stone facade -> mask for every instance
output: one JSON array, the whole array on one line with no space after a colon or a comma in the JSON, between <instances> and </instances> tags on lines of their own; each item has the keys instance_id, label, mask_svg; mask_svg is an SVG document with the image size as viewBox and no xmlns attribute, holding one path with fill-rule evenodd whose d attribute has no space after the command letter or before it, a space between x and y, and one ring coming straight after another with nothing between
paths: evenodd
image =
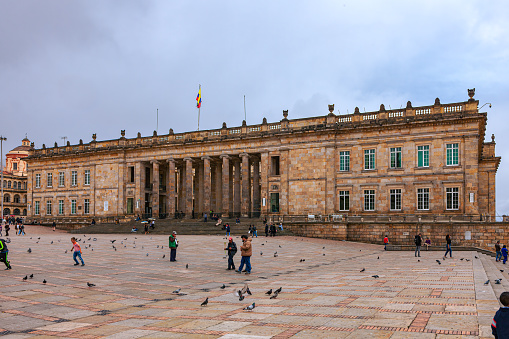
<instances>
[{"instance_id":1,"label":"stone facade","mask_svg":"<svg viewBox=\"0 0 509 339\"><path fill-rule=\"evenodd\" d=\"M31 144L29 139L24 138L21 145L15 148L6 154L6 164L3 175L3 183L0 183L3 187L3 213L4 216L28 216L27 205L27 166L25 159L33 148L33 144Z\"/></svg>"},{"instance_id":2,"label":"stone facade","mask_svg":"<svg viewBox=\"0 0 509 339\"><path fill-rule=\"evenodd\" d=\"M487 114L478 112L478 102L471 97L467 102L443 104L437 98L434 105L414 108L409 101L405 109L385 110L383 104L377 112L360 113L358 108L350 115L335 115L332 104L328 115L310 118L290 120L285 110L281 122L255 125L227 128L225 122L221 129L176 134L170 129L169 134L160 136L154 132L153 136L127 139L123 130L119 139L98 142L94 133L92 142L33 150L29 158L28 187L29 205L39 204L38 215L32 207L29 215L36 219L60 217L129 217L144 214L160 217L184 216L188 218L212 211L228 216L252 217L278 215L365 215L382 214L495 215L495 176L500 160L495 154L495 141L484 142ZM63 205L59 213L45 214L41 207L47 204ZM49 173L55 183L47 185ZM57 184L61 174L63 179L62 185Z\"/></svg>"}]
</instances>

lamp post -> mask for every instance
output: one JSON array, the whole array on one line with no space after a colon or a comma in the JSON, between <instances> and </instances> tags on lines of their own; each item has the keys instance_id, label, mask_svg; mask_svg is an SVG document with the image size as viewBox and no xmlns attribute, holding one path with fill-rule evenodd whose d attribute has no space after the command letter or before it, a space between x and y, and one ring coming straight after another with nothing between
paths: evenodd
<instances>
[{"instance_id":1,"label":"lamp post","mask_svg":"<svg viewBox=\"0 0 509 339\"><path fill-rule=\"evenodd\" d=\"M3 141L6 141L7 139L6 137L0 136L0 169L1 177L0 181L1 193L1 211L0 216L1 214L1 221L0 221L3 225L4 215L4 209L3 204L4 200L3 185L4 187L3 174Z\"/></svg>"}]
</instances>

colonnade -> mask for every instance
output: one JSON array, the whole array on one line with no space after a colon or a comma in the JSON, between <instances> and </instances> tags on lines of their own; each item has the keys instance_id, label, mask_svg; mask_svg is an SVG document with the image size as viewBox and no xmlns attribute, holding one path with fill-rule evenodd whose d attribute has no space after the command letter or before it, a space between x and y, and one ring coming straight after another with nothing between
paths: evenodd
<instances>
[{"instance_id":1,"label":"colonnade","mask_svg":"<svg viewBox=\"0 0 509 339\"><path fill-rule=\"evenodd\" d=\"M165 161L155 160L144 162L137 166L137 179L136 183L139 203L135 212L143 214L151 214L156 218L161 214L171 218L176 214L185 218L200 217L205 213L209 214L211 211L230 217L256 217L260 215L261 198L260 179L260 155L243 153L236 155L204 156L197 158L186 157L180 159L170 158Z\"/></svg>"}]
</instances>

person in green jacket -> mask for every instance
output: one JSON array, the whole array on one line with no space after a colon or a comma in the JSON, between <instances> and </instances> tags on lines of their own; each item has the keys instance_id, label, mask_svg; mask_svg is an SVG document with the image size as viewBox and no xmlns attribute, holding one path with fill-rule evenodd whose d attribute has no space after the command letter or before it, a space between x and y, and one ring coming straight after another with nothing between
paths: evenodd
<instances>
[{"instance_id":1,"label":"person in green jacket","mask_svg":"<svg viewBox=\"0 0 509 339\"><path fill-rule=\"evenodd\" d=\"M9 261L7 259L8 251L6 243L4 239L0 239L0 262L4 262L6 266L6 270L8 270L12 268Z\"/></svg>"},{"instance_id":2,"label":"person in green jacket","mask_svg":"<svg viewBox=\"0 0 509 339\"><path fill-rule=\"evenodd\" d=\"M176 231L173 231L171 236L170 234L169 239L170 257L170 261L176 261L176 252L178 245L177 235Z\"/></svg>"}]
</instances>

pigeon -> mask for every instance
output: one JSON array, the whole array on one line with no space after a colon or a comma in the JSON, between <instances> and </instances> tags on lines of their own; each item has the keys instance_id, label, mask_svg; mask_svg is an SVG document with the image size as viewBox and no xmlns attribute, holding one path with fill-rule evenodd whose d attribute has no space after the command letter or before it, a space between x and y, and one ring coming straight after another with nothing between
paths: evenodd
<instances>
[{"instance_id":1,"label":"pigeon","mask_svg":"<svg viewBox=\"0 0 509 339\"><path fill-rule=\"evenodd\" d=\"M178 288L178 289L172 292L173 293L177 294L180 293L181 289L182 288Z\"/></svg>"},{"instance_id":2,"label":"pigeon","mask_svg":"<svg viewBox=\"0 0 509 339\"><path fill-rule=\"evenodd\" d=\"M255 307L255 303L252 304L244 308L244 310L252 311Z\"/></svg>"},{"instance_id":3,"label":"pigeon","mask_svg":"<svg viewBox=\"0 0 509 339\"><path fill-rule=\"evenodd\" d=\"M323 256L325 256L325 253L323 253Z\"/></svg>"},{"instance_id":4,"label":"pigeon","mask_svg":"<svg viewBox=\"0 0 509 339\"><path fill-rule=\"evenodd\" d=\"M127 238L123 239L125 240L129 239Z\"/></svg>"},{"instance_id":5,"label":"pigeon","mask_svg":"<svg viewBox=\"0 0 509 339\"><path fill-rule=\"evenodd\" d=\"M270 291L265 292L266 295L271 295L272 293L272 289L268 290Z\"/></svg>"},{"instance_id":6,"label":"pigeon","mask_svg":"<svg viewBox=\"0 0 509 339\"><path fill-rule=\"evenodd\" d=\"M69 252L67 251L66 249L65 253Z\"/></svg>"},{"instance_id":7,"label":"pigeon","mask_svg":"<svg viewBox=\"0 0 509 339\"><path fill-rule=\"evenodd\" d=\"M27 251L29 253L33 252L32 251L30 247Z\"/></svg>"},{"instance_id":8,"label":"pigeon","mask_svg":"<svg viewBox=\"0 0 509 339\"><path fill-rule=\"evenodd\" d=\"M111 240L109 241L113 244L116 240L117 239L113 240Z\"/></svg>"},{"instance_id":9,"label":"pigeon","mask_svg":"<svg viewBox=\"0 0 509 339\"><path fill-rule=\"evenodd\" d=\"M207 296L206 300L201 303L201 306L206 306L208 303L208 298Z\"/></svg>"},{"instance_id":10,"label":"pigeon","mask_svg":"<svg viewBox=\"0 0 509 339\"><path fill-rule=\"evenodd\" d=\"M88 238L88 242L89 241L93 238Z\"/></svg>"},{"instance_id":11,"label":"pigeon","mask_svg":"<svg viewBox=\"0 0 509 339\"><path fill-rule=\"evenodd\" d=\"M36 239L40 240L42 238L39 237Z\"/></svg>"},{"instance_id":12,"label":"pigeon","mask_svg":"<svg viewBox=\"0 0 509 339\"><path fill-rule=\"evenodd\" d=\"M243 299L245 298L244 295L240 294L239 297L239 301L245 300Z\"/></svg>"},{"instance_id":13,"label":"pigeon","mask_svg":"<svg viewBox=\"0 0 509 339\"><path fill-rule=\"evenodd\" d=\"M264 246L266 244L263 243L260 245Z\"/></svg>"},{"instance_id":14,"label":"pigeon","mask_svg":"<svg viewBox=\"0 0 509 339\"><path fill-rule=\"evenodd\" d=\"M261 250L260 255L263 255L263 252Z\"/></svg>"},{"instance_id":15,"label":"pigeon","mask_svg":"<svg viewBox=\"0 0 509 339\"><path fill-rule=\"evenodd\" d=\"M97 238L93 238L93 241L97 241Z\"/></svg>"},{"instance_id":16,"label":"pigeon","mask_svg":"<svg viewBox=\"0 0 509 339\"><path fill-rule=\"evenodd\" d=\"M50 244L53 244L53 242L52 240Z\"/></svg>"},{"instance_id":17,"label":"pigeon","mask_svg":"<svg viewBox=\"0 0 509 339\"><path fill-rule=\"evenodd\" d=\"M380 276L376 275L371 276L376 279L376 278L380 278L378 277Z\"/></svg>"},{"instance_id":18,"label":"pigeon","mask_svg":"<svg viewBox=\"0 0 509 339\"><path fill-rule=\"evenodd\" d=\"M469 259L465 259L465 261L470 262L468 261L472 261Z\"/></svg>"},{"instance_id":19,"label":"pigeon","mask_svg":"<svg viewBox=\"0 0 509 339\"><path fill-rule=\"evenodd\" d=\"M224 288L226 287L224 283L220 288L222 289L226 289Z\"/></svg>"},{"instance_id":20,"label":"pigeon","mask_svg":"<svg viewBox=\"0 0 509 339\"><path fill-rule=\"evenodd\" d=\"M322 248L325 249L325 246Z\"/></svg>"},{"instance_id":21,"label":"pigeon","mask_svg":"<svg viewBox=\"0 0 509 339\"><path fill-rule=\"evenodd\" d=\"M436 262L440 265L441 265L440 259L439 261L437 258Z\"/></svg>"},{"instance_id":22,"label":"pigeon","mask_svg":"<svg viewBox=\"0 0 509 339\"><path fill-rule=\"evenodd\" d=\"M164 259L165 257L165 253L162 258Z\"/></svg>"},{"instance_id":23,"label":"pigeon","mask_svg":"<svg viewBox=\"0 0 509 339\"><path fill-rule=\"evenodd\" d=\"M189 265L190 264L186 264L186 269L188 269Z\"/></svg>"},{"instance_id":24,"label":"pigeon","mask_svg":"<svg viewBox=\"0 0 509 339\"><path fill-rule=\"evenodd\" d=\"M490 281L491 280L487 280L484 284L484 285L488 285Z\"/></svg>"},{"instance_id":25,"label":"pigeon","mask_svg":"<svg viewBox=\"0 0 509 339\"><path fill-rule=\"evenodd\" d=\"M21 280L26 281L28 278L28 276L26 276Z\"/></svg>"},{"instance_id":26,"label":"pigeon","mask_svg":"<svg viewBox=\"0 0 509 339\"><path fill-rule=\"evenodd\" d=\"M248 295L252 295L252 294L249 288L248 287L246 291Z\"/></svg>"},{"instance_id":27,"label":"pigeon","mask_svg":"<svg viewBox=\"0 0 509 339\"><path fill-rule=\"evenodd\" d=\"M157 245L157 248L159 248L159 245Z\"/></svg>"},{"instance_id":28,"label":"pigeon","mask_svg":"<svg viewBox=\"0 0 509 339\"><path fill-rule=\"evenodd\" d=\"M279 293L276 291L270 298L270 299L274 299L277 298L277 297Z\"/></svg>"},{"instance_id":29,"label":"pigeon","mask_svg":"<svg viewBox=\"0 0 509 339\"><path fill-rule=\"evenodd\" d=\"M89 287L93 287L97 285L87 282L87 286Z\"/></svg>"},{"instance_id":30,"label":"pigeon","mask_svg":"<svg viewBox=\"0 0 509 339\"><path fill-rule=\"evenodd\" d=\"M32 274L28 277L31 279L35 276Z\"/></svg>"},{"instance_id":31,"label":"pigeon","mask_svg":"<svg viewBox=\"0 0 509 339\"><path fill-rule=\"evenodd\" d=\"M278 257L278 255L276 251L274 254L274 257Z\"/></svg>"},{"instance_id":32,"label":"pigeon","mask_svg":"<svg viewBox=\"0 0 509 339\"><path fill-rule=\"evenodd\" d=\"M496 279L495 282L495 284L501 284L501 280L503 279L499 278L501 279Z\"/></svg>"},{"instance_id":33,"label":"pigeon","mask_svg":"<svg viewBox=\"0 0 509 339\"><path fill-rule=\"evenodd\" d=\"M500 272L504 272L504 270L500 270Z\"/></svg>"},{"instance_id":34,"label":"pigeon","mask_svg":"<svg viewBox=\"0 0 509 339\"><path fill-rule=\"evenodd\" d=\"M279 247L280 248L282 248L280 244Z\"/></svg>"},{"instance_id":35,"label":"pigeon","mask_svg":"<svg viewBox=\"0 0 509 339\"><path fill-rule=\"evenodd\" d=\"M365 268L364 268L359 272L364 272L365 270Z\"/></svg>"},{"instance_id":36,"label":"pigeon","mask_svg":"<svg viewBox=\"0 0 509 339\"><path fill-rule=\"evenodd\" d=\"M44 284L48 283L47 282L44 278L43 283Z\"/></svg>"},{"instance_id":37,"label":"pigeon","mask_svg":"<svg viewBox=\"0 0 509 339\"><path fill-rule=\"evenodd\" d=\"M418 262L420 262L420 259L418 259Z\"/></svg>"},{"instance_id":38,"label":"pigeon","mask_svg":"<svg viewBox=\"0 0 509 339\"><path fill-rule=\"evenodd\" d=\"M474 255L475 259L479 259L476 255L475 257Z\"/></svg>"},{"instance_id":39,"label":"pigeon","mask_svg":"<svg viewBox=\"0 0 509 339\"><path fill-rule=\"evenodd\" d=\"M282 287L279 288L273 292L278 294L282 291Z\"/></svg>"},{"instance_id":40,"label":"pigeon","mask_svg":"<svg viewBox=\"0 0 509 339\"><path fill-rule=\"evenodd\" d=\"M465 260L463 259L465 258L460 258L461 261Z\"/></svg>"},{"instance_id":41,"label":"pigeon","mask_svg":"<svg viewBox=\"0 0 509 339\"><path fill-rule=\"evenodd\" d=\"M378 259L380 259L379 255L377 258Z\"/></svg>"},{"instance_id":42,"label":"pigeon","mask_svg":"<svg viewBox=\"0 0 509 339\"><path fill-rule=\"evenodd\" d=\"M149 256L149 253L146 253L146 256Z\"/></svg>"}]
</instances>

